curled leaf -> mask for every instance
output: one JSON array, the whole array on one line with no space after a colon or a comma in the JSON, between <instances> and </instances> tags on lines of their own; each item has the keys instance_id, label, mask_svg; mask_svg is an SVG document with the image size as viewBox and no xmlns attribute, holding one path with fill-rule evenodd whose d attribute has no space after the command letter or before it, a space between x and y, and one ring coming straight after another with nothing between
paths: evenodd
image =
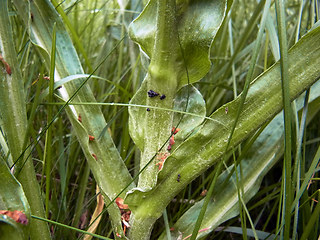
<instances>
[{"instance_id":1,"label":"curled leaf","mask_svg":"<svg viewBox=\"0 0 320 240\"><path fill-rule=\"evenodd\" d=\"M212 42L225 16L226 8L226 1L199 0L194 1L176 0L176 9L177 35L178 33L180 43L175 51L181 52L180 46L181 46L183 54L180 58L179 63L177 63L176 70L181 77L179 81L179 88L188 83L188 77L189 75L189 82L192 83L200 80L210 69L209 50ZM131 39L138 43L143 51L152 59L153 55L153 49L155 42L157 27L156 21L157 1L153 0L150 0L141 14L130 24L129 32ZM188 70L188 76L186 73L186 66Z\"/></svg>"}]
</instances>

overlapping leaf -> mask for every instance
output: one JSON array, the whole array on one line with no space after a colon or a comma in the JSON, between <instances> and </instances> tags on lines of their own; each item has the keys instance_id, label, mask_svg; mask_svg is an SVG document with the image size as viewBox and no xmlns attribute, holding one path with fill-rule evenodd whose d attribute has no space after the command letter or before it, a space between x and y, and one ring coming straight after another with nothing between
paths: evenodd
<instances>
[{"instance_id":1,"label":"overlapping leaf","mask_svg":"<svg viewBox=\"0 0 320 240\"><path fill-rule=\"evenodd\" d=\"M185 63L183 63L183 59L182 57L175 67L181 77L179 80L179 88L189 82L192 83L200 80L210 69L209 49L214 38L224 18L226 9L226 1L197 0L195 1L188 0L188 1L180 0L176 1L177 21L177 32L184 55ZM151 58L154 50L155 37L157 30L156 14L157 8L157 1L153 0L150 0L145 8L138 18L130 25L130 37L141 46L142 50ZM185 65L187 65L189 76L186 75ZM180 47L175 50L180 53Z\"/></svg>"}]
</instances>

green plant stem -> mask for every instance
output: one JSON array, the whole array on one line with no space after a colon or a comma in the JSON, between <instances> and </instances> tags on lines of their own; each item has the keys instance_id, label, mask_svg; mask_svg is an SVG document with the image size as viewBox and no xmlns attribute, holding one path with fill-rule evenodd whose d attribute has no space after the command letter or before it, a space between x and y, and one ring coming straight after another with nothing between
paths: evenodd
<instances>
[{"instance_id":1,"label":"green plant stem","mask_svg":"<svg viewBox=\"0 0 320 240\"><path fill-rule=\"evenodd\" d=\"M19 158L20 155L23 151L24 141L27 130L27 118L25 100L25 95L23 85L23 80L17 59L17 54L14 47L14 43L8 11L7 2L6 0L0 0L0 50L2 56L11 68L11 74L4 73L1 68L0 75L0 101L1 117L6 120L3 123L3 129L6 133L8 144L14 161ZM44 217L44 209L37 180L35 174L32 160L30 157L27 161L25 157L17 163L16 167L17 177L22 185L30 206L32 215L33 214ZM50 239L50 235L48 227L46 223L32 220L30 223L30 235L31 239ZM28 155L29 151L25 152L25 156Z\"/></svg>"},{"instance_id":2,"label":"green plant stem","mask_svg":"<svg viewBox=\"0 0 320 240\"><path fill-rule=\"evenodd\" d=\"M47 129L45 143L44 159L46 175L46 201L45 199L46 205L46 216L48 219L49 215L49 199L51 188L50 190L51 182L51 178L52 158L52 125ZM55 24L53 28L52 39L52 49L51 54L50 73L49 90L48 101L53 102L54 82L55 61L56 45L56 26ZM48 124L51 120L53 116L53 106L49 107L48 108L47 118L47 122Z\"/></svg>"},{"instance_id":3,"label":"green plant stem","mask_svg":"<svg viewBox=\"0 0 320 240\"><path fill-rule=\"evenodd\" d=\"M175 73L175 63L179 55L175 49L179 49L178 41L178 37L176 33L175 6L175 1L171 0L157 1L157 30L154 47L151 61L145 81L147 82L147 91L152 90L157 92L160 96L151 98L145 92L146 104L155 107L159 107L172 109L178 83L178 77ZM172 127L173 113L160 110L156 110L149 114L147 114L146 122L146 138L140 164L141 169L151 158L158 151L163 153L166 152L166 146L163 150L159 148L164 144L170 136ZM155 186L157 180L158 168L155 161L155 164L150 164L147 168L141 175L138 183L138 187L149 189ZM161 100L158 98L162 95L165 95L165 99Z\"/></svg>"},{"instance_id":4,"label":"green plant stem","mask_svg":"<svg viewBox=\"0 0 320 240\"><path fill-rule=\"evenodd\" d=\"M289 239L290 234L291 216L292 190L291 171L291 116L290 93L289 82L288 59L288 52L286 32L285 10L284 2L281 0L276 0L275 3L276 7L278 30L279 34L280 56L281 79L282 87L282 99L284 107L285 137L285 150L284 161L285 179L285 190L284 194L285 198L283 211L285 224L284 231L284 239Z\"/></svg>"}]
</instances>

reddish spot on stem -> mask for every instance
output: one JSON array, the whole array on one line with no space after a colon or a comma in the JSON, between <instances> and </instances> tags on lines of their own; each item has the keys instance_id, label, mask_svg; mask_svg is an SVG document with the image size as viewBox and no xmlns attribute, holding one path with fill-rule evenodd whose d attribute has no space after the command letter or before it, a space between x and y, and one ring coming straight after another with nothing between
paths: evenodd
<instances>
[{"instance_id":1,"label":"reddish spot on stem","mask_svg":"<svg viewBox=\"0 0 320 240\"><path fill-rule=\"evenodd\" d=\"M180 130L179 128L172 127L172 132L174 135L178 133Z\"/></svg>"},{"instance_id":2,"label":"reddish spot on stem","mask_svg":"<svg viewBox=\"0 0 320 240\"><path fill-rule=\"evenodd\" d=\"M205 197L207 193L207 189L205 189L201 192L200 196L204 197L204 195Z\"/></svg>"},{"instance_id":3,"label":"reddish spot on stem","mask_svg":"<svg viewBox=\"0 0 320 240\"><path fill-rule=\"evenodd\" d=\"M0 54L0 60L3 64L6 70L7 74L11 75L12 73L11 69L9 65Z\"/></svg>"},{"instance_id":4,"label":"reddish spot on stem","mask_svg":"<svg viewBox=\"0 0 320 240\"><path fill-rule=\"evenodd\" d=\"M157 158L159 160L156 164L158 167L159 172L163 167L163 165L165 161L170 155L170 153L168 152L160 152L162 153L158 153Z\"/></svg>"},{"instance_id":5,"label":"reddish spot on stem","mask_svg":"<svg viewBox=\"0 0 320 240\"><path fill-rule=\"evenodd\" d=\"M95 140L95 137L90 135L89 136L89 141L91 141Z\"/></svg>"},{"instance_id":6,"label":"reddish spot on stem","mask_svg":"<svg viewBox=\"0 0 320 240\"><path fill-rule=\"evenodd\" d=\"M81 124L82 122L82 118L80 113L78 116L78 120Z\"/></svg>"},{"instance_id":7,"label":"reddish spot on stem","mask_svg":"<svg viewBox=\"0 0 320 240\"><path fill-rule=\"evenodd\" d=\"M96 159L94 160L98 160L96 154L92 153L92 156Z\"/></svg>"},{"instance_id":8,"label":"reddish spot on stem","mask_svg":"<svg viewBox=\"0 0 320 240\"><path fill-rule=\"evenodd\" d=\"M126 234L126 229L131 227L130 226L129 223L131 212L129 209L129 206L126 204L124 204L124 199L123 199L119 197L117 198L116 198L115 202L119 208L120 210L121 215L121 219L123 226L123 230L125 236Z\"/></svg>"}]
</instances>

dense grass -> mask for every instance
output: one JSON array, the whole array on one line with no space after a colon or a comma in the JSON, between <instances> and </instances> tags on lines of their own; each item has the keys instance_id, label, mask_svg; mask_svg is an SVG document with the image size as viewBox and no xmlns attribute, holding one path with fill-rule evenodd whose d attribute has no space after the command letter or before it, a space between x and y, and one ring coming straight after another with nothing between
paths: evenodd
<instances>
[{"instance_id":1,"label":"dense grass","mask_svg":"<svg viewBox=\"0 0 320 240\"><path fill-rule=\"evenodd\" d=\"M52 89L47 99L38 98L53 82L53 76L46 67L43 57L30 42L22 21L13 4L9 4L10 19L13 26L14 42L23 79L28 120L27 138L33 143L30 147L36 174L44 198L47 219L80 229L87 230L93 213L97 205L97 182L90 169L66 112L62 111L53 121L47 133L39 136L61 107L60 99ZM87 82L101 108L107 123L104 130L109 132L126 166L133 178L139 173L140 152L130 137L128 125L128 107L119 105L102 105L106 103L128 103L141 85L148 67L148 60L128 37L128 26L144 7L145 1L130 1L122 10L117 1L74 1L52 2L60 14L73 42L85 73L89 74L93 73L101 78L90 78ZM289 104L285 104L286 116L290 116L293 120L286 120L286 149L290 148L283 158L283 140L279 152L278 161L265 176L258 191L250 201L239 205L240 214L223 223L217 230L202 239L248 239L254 235L262 237L262 232L278 235L287 239L317 239L320 233L318 224L319 214L318 159L314 157L319 148L319 99L304 104L304 109L296 113L296 103ZM277 1L271 3L270 12L265 24L267 30L260 33L261 45L255 49L265 1L235 1L234 2L215 39L211 49L212 69L202 80L194 84L201 93L206 102L206 108L208 116L224 104L231 101L242 92L246 92L250 82L280 59L287 50L278 40L284 41L290 49L319 19L319 10L318 1L287 1L283 9L278 9L277 15L282 10L287 19L282 23L283 36L278 33L275 5ZM166 214L156 222L152 232L152 239L157 239L169 228L196 202L204 198L204 192L208 189L216 174L216 166L211 166L175 197L166 209ZM254 150L251 146L260 132L258 131L240 144L233 153L229 152L225 155L222 170L247 158ZM67 227L49 223L52 239L77 239L84 235ZM109 217L105 212L101 217L95 233L110 238L114 237ZM1 159L11 165L13 160L7 159L6 143L2 143ZM301 200L294 202L301 186L308 182L306 190L296 198ZM288 76L285 58L282 66L284 79ZM237 184L240 197L243 185L238 175ZM282 228L284 221L291 221L291 227ZM252 233L243 230L253 228L260 231ZM3 137L6 132L2 124L4 118L0 124ZM315 169L310 174L309 168L315 164ZM51 75L51 82L42 77ZM297 207L292 212L291 204ZM251 67L251 60L256 57Z\"/></svg>"}]
</instances>

